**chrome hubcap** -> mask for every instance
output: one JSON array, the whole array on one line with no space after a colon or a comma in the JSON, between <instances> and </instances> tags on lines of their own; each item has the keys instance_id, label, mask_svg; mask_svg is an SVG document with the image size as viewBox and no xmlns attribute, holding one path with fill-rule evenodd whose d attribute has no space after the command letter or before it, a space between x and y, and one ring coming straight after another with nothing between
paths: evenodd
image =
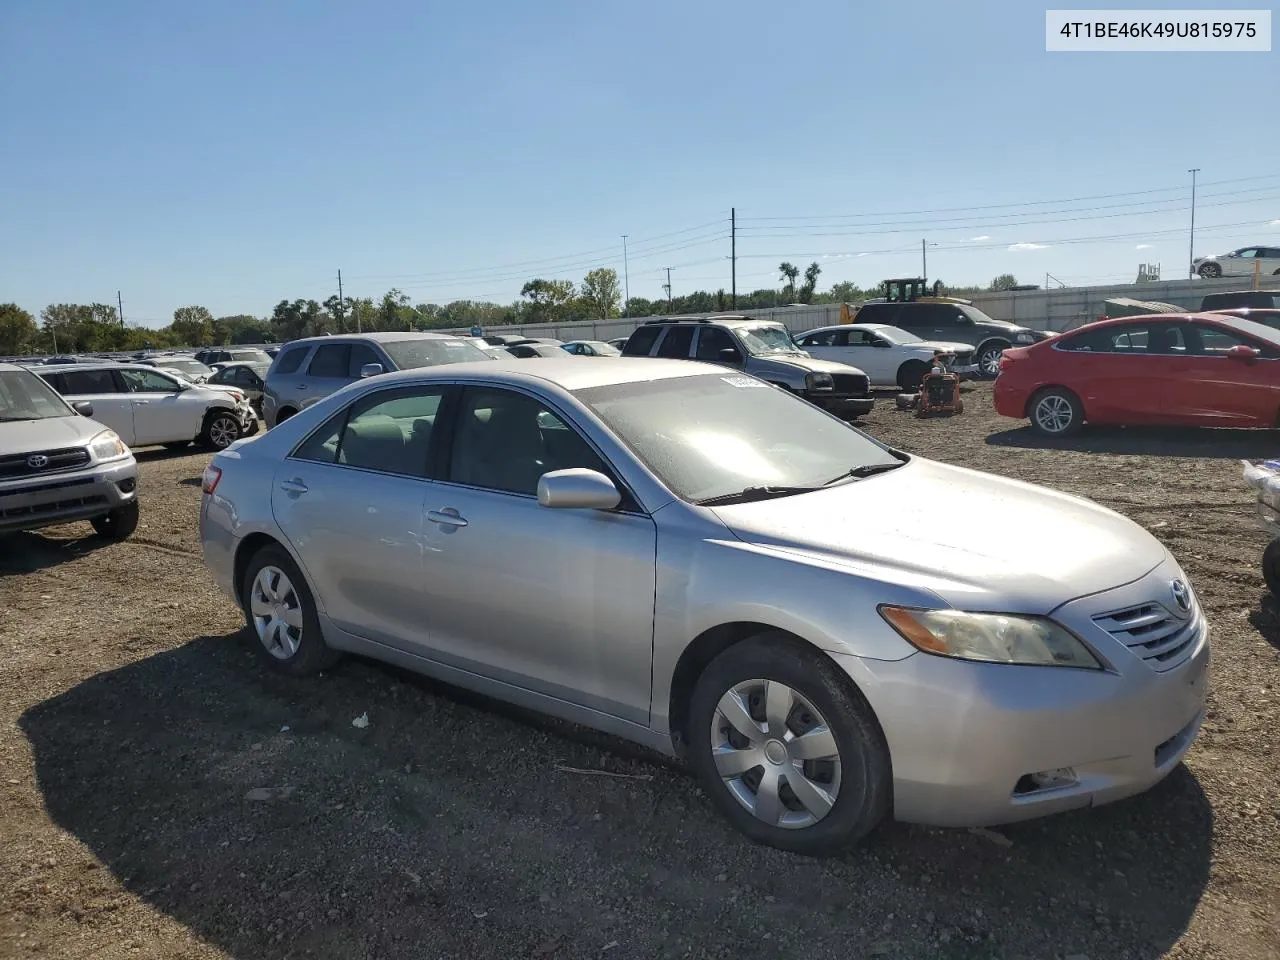
<instances>
[{"instance_id":1,"label":"chrome hubcap","mask_svg":"<svg viewBox=\"0 0 1280 960\"><path fill-rule=\"evenodd\" d=\"M1055 395L1042 398L1037 404L1035 410L1036 423L1047 433L1061 433L1069 427L1073 418L1073 413L1071 405L1067 399L1060 396Z\"/></svg>"},{"instance_id":2,"label":"chrome hubcap","mask_svg":"<svg viewBox=\"0 0 1280 960\"><path fill-rule=\"evenodd\" d=\"M998 375L1000 368L1001 355L1003 351L998 349L989 349L982 354L978 361L980 368L985 375Z\"/></svg>"},{"instance_id":3,"label":"chrome hubcap","mask_svg":"<svg viewBox=\"0 0 1280 960\"><path fill-rule=\"evenodd\" d=\"M834 736L822 714L797 691L778 681L755 679L738 683L721 697L711 721L711 749L714 763L727 789L742 806L766 824L791 829L807 828L822 819L834 807L840 788L841 762Z\"/></svg>"},{"instance_id":4,"label":"chrome hubcap","mask_svg":"<svg viewBox=\"0 0 1280 960\"><path fill-rule=\"evenodd\" d=\"M267 651L277 659L288 660L299 650L303 628L303 617L300 600L288 576L276 566L264 566L253 581L250 598L250 611L257 636Z\"/></svg>"},{"instance_id":5,"label":"chrome hubcap","mask_svg":"<svg viewBox=\"0 0 1280 960\"><path fill-rule=\"evenodd\" d=\"M220 417L211 422L209 430L210 438L214 446L220 449L227 447L238 438L239 426L231 417Z\"/></svg>"}]
</instances>

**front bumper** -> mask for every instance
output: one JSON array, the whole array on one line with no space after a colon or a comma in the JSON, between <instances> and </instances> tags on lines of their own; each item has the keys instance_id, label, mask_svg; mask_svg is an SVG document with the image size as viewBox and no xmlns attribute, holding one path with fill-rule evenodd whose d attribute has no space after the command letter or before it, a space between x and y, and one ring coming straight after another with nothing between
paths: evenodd
<instances>
[{"instance_id":1,"label":"front bumper","mask_svg":"<svg viewBox=\"0 0 1280 960\"><path fill-rule=\"evenodd\" d=\"M131 454L127 458L108 464L94 464L81 470L27 478L19 482L9 482L0 487L0 532L15 532L94 518L105 514L134 500L137 495L137 465Z\"/></svg>"},{"instance_id":2,"label":"front bumper","mask_svg":"<svg viewBox=\"0 0 1280 960\"><path fill-rule=\"evenodd\" d=\"M963 379L967 379L977 375L981 371L976 363L964 363L966 364L953 365L947 368L949 372L955 374Z\"/></svg>"},{"instance_id":3,"label":"front bumper","mask_svg":"<svg viewBox=\"0 0 1280 960\"><path fill-rule=\"evenodd\" d=\"M873 397L858 397L836 396L817 394L806 394L806 399L831 413L844 418L854 418L868 414L872 411L875 401Z\"/></svg>"}]
</instances>

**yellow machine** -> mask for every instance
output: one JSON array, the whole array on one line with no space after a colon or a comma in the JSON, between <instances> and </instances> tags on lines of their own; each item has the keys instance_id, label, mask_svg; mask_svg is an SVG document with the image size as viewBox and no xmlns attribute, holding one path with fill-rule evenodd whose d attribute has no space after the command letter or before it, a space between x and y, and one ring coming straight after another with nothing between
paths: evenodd
<instances>
[{"instance_id":1,"label":"yellow machine","mask_svg":"<svg viewBox=\"0 0 1280 960\"><path fill-rule=\"evenodd\" d=\"M971 301L942 295L942 286L940 281L935 281L930 289L926 278L896 278L883 281L884 295L875 302L921 302L971 304ZM841 304L840 323L845 324L856 322L857 308L850 309L848 303Z\"/></svg>"}]
</instances>

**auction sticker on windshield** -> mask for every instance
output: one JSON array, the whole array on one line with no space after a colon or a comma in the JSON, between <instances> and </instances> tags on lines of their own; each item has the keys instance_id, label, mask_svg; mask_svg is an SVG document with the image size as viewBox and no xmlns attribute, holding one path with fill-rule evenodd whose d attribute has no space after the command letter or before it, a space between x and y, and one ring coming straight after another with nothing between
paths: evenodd
<instances>
[{"instance_id":1,"label":"auction sticker on windshield","mask_svg":"<svg viewBox=\"0 0 1280 960\"><path fill-rule=\"evenodd\" d=\"M720 378L725 382L733 386L741 388L768 388L769 384L748 376L731 376Z\"/></svg>"}]
</instances>

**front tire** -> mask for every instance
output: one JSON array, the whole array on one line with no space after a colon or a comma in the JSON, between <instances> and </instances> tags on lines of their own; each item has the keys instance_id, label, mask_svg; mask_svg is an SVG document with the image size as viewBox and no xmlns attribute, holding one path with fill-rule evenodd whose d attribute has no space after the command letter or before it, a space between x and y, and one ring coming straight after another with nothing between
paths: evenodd
<instances>
[{"instance_id":1,"label":"front tire","mask_svg":"<svg viewBox=\"0 0 1280 960\"><path fill-rule=\"evenodd\" d=\"M1072 392L1064 388L1053 387L1042 390L1034 396L1028 406L1028 415L1034 428L1044 436L1055 437L1069 436L1079 431L1084 421L1083 407L1078 397Z\"/></svg>"},{"instance_id":2,"label":"front tire","mask_svg":"<svg viewBox=\"0 0 1280 960\"><path fill-rule=\"evenodd\" d=\"M1216 263L1207 263L1201 265L1197 272L1201 278L1208 279L1214 279L1222 276L1222 269L1220 265Z\"/></svg>"},{"instance_id":3,"label":"front tire","mask_svg":"<svg viewBox=\"0 0 1280 960\"><path fill-rule=\"evenodd\" d=\"M295 676L312 675L334 664L341 656L327 646L323 638L313 597L303 574L286 550L276 544L259 549L248 565L241 586L242 607L257 653L272 669Z\"/></svg>"},{"instance_id":4,"label":"front tire","mask_svg":"<svg viewBox=\"0 0 1280 960\"><path fill-rule=\"evenodd\" d=\"M240 423L230 411L220 409L213 411L206 415L200 438L203 445L212 450L224 450L241 437L242 433L242 428Z\"/></svg>"},{"instance_id":5,"label":"front tire","mask_svg":"<svg viewBox=\"0 0 1280 960\"><path fill-rule=\"evenodd\" d=\"M922 381L929 368L924 362L917 360L911 360L903 363L898 371L897 382L899 387L903 392L912 393L919 390Z\"/></svg>"},{"instance_id":6,"label":"front tire","mask_svg":"<svg viewBox=\"0 0 1280 960\"><path fill-rule=\"evenodd\" d=\"M890 810L892 787L889 750L869 704L823 655L784 632L764 632L729 648L709 664L697 681L690 703L688 731L689 761L701 783L725 818L753 841L803 855L828 856L860 840L880 823Z\"/></svg>"},{"instance_id":7,"label":"front tire","mask_svg":"<svg viewBox=\"0 0 1280 960\"><path fill-rule=\"evenodd\" d=\"M105 538L118 542L125 540L135 532L139 522L140 512L137 499L115 509L104 515L92 518L90 522L96 533Z\"/></svg>"},{"instance_id":8,"label":"front tire","mask_svg":"<svg viewBox=\"0 0 1280 960\"><path fill-rule=\"evenodd\" d=\"M988 380L993 380L999 375L1001 358L1003 351L1008 348L1009 344L997 341L983 345L977 354L975 360L979 370L979 376Z\"/></svg>"}]
</instances>

